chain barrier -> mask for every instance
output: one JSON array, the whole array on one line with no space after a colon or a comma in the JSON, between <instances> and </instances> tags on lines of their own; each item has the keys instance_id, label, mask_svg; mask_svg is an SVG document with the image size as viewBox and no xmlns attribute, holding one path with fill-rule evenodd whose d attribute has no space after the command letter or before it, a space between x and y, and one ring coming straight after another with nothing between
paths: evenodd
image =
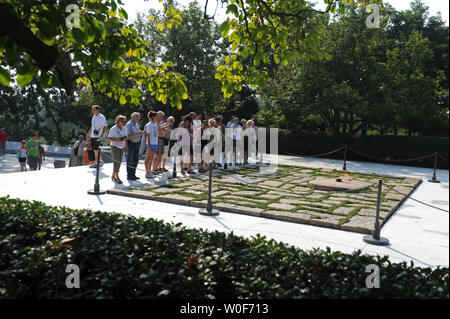
<instances>
[{"instance_id":1,"label":"chain barrier","mask_svg":"<svg viewBox=\"0 0 450 319\"><path fill-rule=\"evenodd\" d=\"M448 163L449 163L449 160L447 159L442 155L438 153L438 156L443 160Z\"/></svg>"},{"instance_id":2,"label":"chain barrier","mask_svg":"<svg viewBox=\"0 0 450 319\"><path fill-rule=\"evenodd\" d=\"M385 162L389 163L390 162L408 162L417 161L434 157L435 155L436 154L432 154L416 158L406 159L385 159L379 158L363 153L352 148L351 147L347 147L347 149L359 155L373 160ZM300 155L288 152L284 150L280 149L280 151L284 154L291 156L295 156L318 157L322 157L334 154L345 149L345 146L340 148L323 154L311 155ZM445 157L438 153L437 155L443 160L449 164L449 160L445 158ZM128 166L134 169L144 171L144 170L139 169L136 167Z\"/></svg>"},{"instance_id":3,"label":"chain barrier","mask_svg":"<svg viewBox=\"0 0 450 319\"><path fill-rule=\"evenodd\" d=\"M386 184L382 184L385 186L389 189L403 196L406 196L410 198L407 199L410 199L421 204L437 210L442 211L448 213L449 213L449 211L432 205L417 199L410 197L409 196L408 194L404 194L394 189L393 186L388 185Z\"/></svg>"},{"instance_id":4,"label":"chain barrier","mask_svg":"<svg viewBox=\"0 0 450 319\"><path fill-rule=\"evenodd\" d=\"M338 152L344 149L346 147L342 147L338 149L324 154L314 155L302 155L300 156L313 157L321 157L333 154ZM294 154L283 150L280 151L284 153L285 154L291 156L299 156L298 154Z\"/></svg>"},{"instance_id":5,"label":"chain barrier","mask_svg":"<svg viewBox=\"0 0 450 319\"><path fill-rule=\"evenodd\" d=\"M408 162L421 160L430 158L435 156L435 154L432 154L416 158L406 159L397 159L399 160L391 159L383 159L372 156L358 151L350 147L347 149L357 154L374 160L388 162Z\"/></svg>"}]
</instances>

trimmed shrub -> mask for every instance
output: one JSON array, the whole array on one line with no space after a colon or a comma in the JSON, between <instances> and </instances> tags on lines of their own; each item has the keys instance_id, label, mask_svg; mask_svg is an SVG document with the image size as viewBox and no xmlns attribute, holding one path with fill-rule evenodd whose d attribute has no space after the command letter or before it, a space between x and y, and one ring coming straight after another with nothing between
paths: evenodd
<instances>
[{"instance_id":1,"label":"trimmed shrub","mask_svg":"<svg viewBox=\"0 0 450 319\"><path fill-rule=\"evenodd\" d=\"M341 135L336 136L322 132L310 132L290 130L279 130L279 153L286 155L302 155L307 156L323 154L342 148L346 144L350 147L371 157L362 156L349 150L348 157L348 161L361 161L385 163L432 168L434 165L434 157L422 160L399 162L394 160L413 159L436 153L437 152L448 160L449 158L449 137L443 137L400 136L365 136L353 138ZM336 159L343 159L344 155L344 150L325 157ZM439 158L438 163L438 168L449 169L449 163ZM377 158L381 160L373 159Z\"/></svg>"},{"instance_id":2,"label":"trimmed shrub","mask_svg":"<svg viewBox=\"0 0 450 319\"><path fill-rule=\"evenodd\" d=\"M362 255L360 251L350 254L317 249L306 251L261 237L247 239L230 234L187 229L178 224L168 224L151 219L137 218L114 213L106 213L47 206L42 203L0 197L0 298L273 298L449 298L449 268L417 268L406 263L391 263L387 257ZM80 289L67 289L65 283L68 275L65 271L68 264L77 264L80 269ZM365 283L368 274L365 270L370 263L380 266L380 289L367 289Z\"/></svg>"}]
</instances>

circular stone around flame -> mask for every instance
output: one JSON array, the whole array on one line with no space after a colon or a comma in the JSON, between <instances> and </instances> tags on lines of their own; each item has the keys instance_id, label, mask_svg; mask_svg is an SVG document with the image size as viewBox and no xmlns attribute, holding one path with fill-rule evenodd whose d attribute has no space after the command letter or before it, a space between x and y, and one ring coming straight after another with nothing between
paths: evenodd
<instances>
[{"instance_id":1,"label":"circular stone around flame","mask_svg":"<svg viewBox=\"0 0 450 319\"><path fill-rule=\"evenodd\" d=\"M344 180L338 181L337 179L325 178L318 178L310 182L310 184L313 188L317 190L328 191L345 191L352 192L365 190L371 187L372 184L370 183L354 180Z\"/></svg>"}]
</instances>

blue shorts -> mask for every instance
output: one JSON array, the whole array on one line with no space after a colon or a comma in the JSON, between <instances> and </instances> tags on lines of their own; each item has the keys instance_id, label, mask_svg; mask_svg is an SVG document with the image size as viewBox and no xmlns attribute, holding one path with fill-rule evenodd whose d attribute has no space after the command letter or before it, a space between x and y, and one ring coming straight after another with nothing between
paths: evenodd
<instances>
[{"instance_id":1,"label":"blue shorts","mask_svg":"<svg viewBox=\"0 0 450 319\"><path fill-rule=\"evenodd\" d=\"M158 149L158 145L150 145L152 150L152 151L156 152Z\"/></svg>"}]
</instances>

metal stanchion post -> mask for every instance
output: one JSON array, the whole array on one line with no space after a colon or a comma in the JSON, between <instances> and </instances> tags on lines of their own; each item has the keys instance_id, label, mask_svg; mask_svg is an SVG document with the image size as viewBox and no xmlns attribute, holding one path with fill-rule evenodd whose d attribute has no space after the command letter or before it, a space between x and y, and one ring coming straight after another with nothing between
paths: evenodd
<instances>
[{"instance_id":1,"label":"metal stanchion post","mask_svg":"<svg viewBox=\"0 0 450 319\"><path fill-rule=\"evenodd\" d=\"M225 150L226 150L226 148L223 152L223 160L224 164L223 166L226 171L228 168L227 158Z\"/></svg>"},{"instance_id":2,"label":"metal stanchion post","mask_svg":"<svg viewBox=\"0 0 450 319\"><path fill-rule=\"evenodd\" d=\"M100 162L101 154L101 150L99 147L97 161L96 174L96 178L93 190L90 190L89 189L88 194L93 195L102 195L107 193L104 191L100 191L99 178Z\"/></svg>"},{"instance_id":3,"label":"metal stanchion post","mask_svg":"<svg viewBox=\"0 0 450 319\"><path fill-rule=\"evenodd\" d=\"M346 171L347 169L347 156L348 146L349 145L345 144L344 151L344 159L343 170Z\"/></svg>"},{"instance_id":4,"label":"metal stanchion post","mask_svg":"<svg viewBox=\"0 0 450 319\"><path fill-rule=\"evenodd\" d=\"M219 215L220 212L218 210L214 209L213 210L212 201L212 197L211 193L212 189L212 160L209 164L209 176L208 195L208 201L206 209L201 209L199 210L199 214L207 216L215 216Z\"/></svg>"},{"instance_id":5,"label":"metal stanchion post","mask_svg":"<svg viewBox=\"0 0 450 319\"><path fill-rule=\"evenodd\" d=\"M381 202L382 188L382 180L379 180L378 187L378 196L376 214L376 218L373 233L372 235L368 235L363 238L364 242L375 245L389 245L389 240L380 236L380 226L379 219Z\"/></svg>"},{"instance_id":6,"label":"metal stanchion post","mask_svg":"<svg viewBox=\"0 0 450 319\"><path fill-rule=\"evenodd\" d=\"M177 178L176 164L177 156L174 156L173 161L173 169L172 176L170 177L167 178L169 179L173 179Z\"/></svg>"},{"instance_id":7,"label":"metal stanchion post","mask_svg":"<svg viewBox=\"0 0 450 319\"><path fill-rule=\"evenodd\" d=\"M430 182L435 183L439 183L441 182L437 180L437 176L436 174L437 168L438 154L436 151L435 156L434 167L434 171L433 176L431 180L428 181Z\"/></svg>"}]
</instances>

